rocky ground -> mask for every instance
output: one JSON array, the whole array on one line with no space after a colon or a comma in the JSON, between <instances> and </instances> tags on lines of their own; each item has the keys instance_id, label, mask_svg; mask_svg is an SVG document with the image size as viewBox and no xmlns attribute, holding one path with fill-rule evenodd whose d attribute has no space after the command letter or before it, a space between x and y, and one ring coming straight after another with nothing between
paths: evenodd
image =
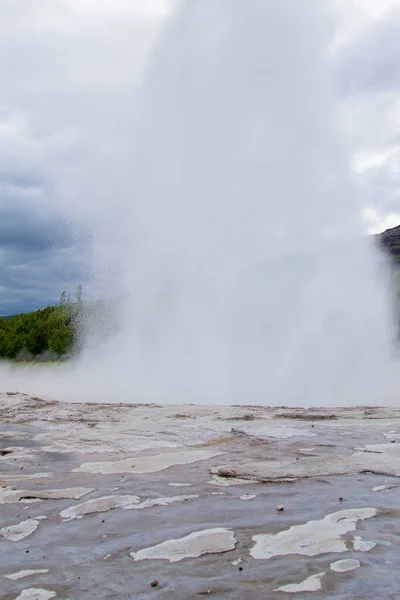
<instances>
[{"instance_id":1,"label":"rocky ground","mask_svg":"<svg viewBox=\"0 0 400 600\"><path fill-rule=\"evenodd\" d=\"M238 599L301 598L400 599L396 573L400 538L400 409L354 408L333 410L244 407L73 404L51 402L18 394L0 394L0 597L5 600L90 599L148 599L185 600L204 597Z\"/></svg>"}]
</instances>

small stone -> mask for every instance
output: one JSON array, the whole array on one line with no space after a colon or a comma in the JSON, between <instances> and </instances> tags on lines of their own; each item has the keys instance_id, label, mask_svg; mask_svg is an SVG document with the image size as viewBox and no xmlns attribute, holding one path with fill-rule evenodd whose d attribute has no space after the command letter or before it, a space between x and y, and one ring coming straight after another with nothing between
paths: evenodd
<instances>
[{"instance_id":1,"label":"small stone","mask_svg":"<svg viewBox=\"0 0 400 600\"><path fill-rule=\"evenodd\" d=\"M282 505L278 505L276 508L276 510L280 512L284 511L284 506Z\"/></svg>"},{"instance_id":2,"label":"small stone","mask_svg":"<svg viewBox=\"0 0 400 600\"><path fill-rule=\"evenodd\" d=\"M238 569L239 571L243 571L243 567L241 566L239 566Z\"/></svg>"},{"instance_id":3,"label":"small stone","mask_svg":"<svg viewBox=\"0 0 400 600\"><path fill-rule=\"evenodd\" d=\"M26 553L29 553L29 550L26 550Z\"/></svg>"},{"instance_id":4,"label":"small stone","mask_svg":"<svg viewBox=\"0 0 400 600\"><path fill-rule=\"evenodd\" d=\"M236 474L234 470L223 468L218 470L218 474L220 477L231 478L235 477Z\"/></svg>"},{"instance_id":5,"label":"small stone","mask_svg":"<svg viewBox=\"0 0 400 600\"><path fill-rule=\"evenodd\" d=\"M154 588L158 586L158 582L157 580L153 580L151 583L151 587Z\"/></svg>"},{"instance_id":6,"label":"small stone","mask_svg":"<svg viewBox=\"0 0 400 600\"><path fill-rule=\"evenodd\" d=\"M343 501L343 497L339 497L339 501L342 502Z\"/></svg>"},{"instance_id":7,"label":"small stone","mask_svg":"<svg viewBox=\"0 0 400 600\"><path fill-rule=\"evenodd\" d=\"M391 443L395 443L395 440L391 440Z\"/></svg>"},{"instance_id":8,"label":"small stone","mask_svg":"<svg viewBox=\"0 0 400 600\"><path fill-rule=\"evenodd\" d=\"M100 522L104 523L106 521L104 519Z\"/></svg>"}]
</instances>

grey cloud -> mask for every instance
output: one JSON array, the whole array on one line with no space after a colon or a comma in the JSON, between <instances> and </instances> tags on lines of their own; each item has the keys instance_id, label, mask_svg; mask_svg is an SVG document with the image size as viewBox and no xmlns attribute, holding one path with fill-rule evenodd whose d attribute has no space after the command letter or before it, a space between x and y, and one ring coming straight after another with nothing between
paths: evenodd
<instances>
[{"instance_id":1,"label":"grey cloud","mask_svg":"<svg viewBox=\"0 0 400 600\"><path fill-rule=\"evenodd\" d=\"M338 64L341 84L346 93L365 92L385 92L399 89L400 83L400 65L399 61L400 51L400 8L396 7L377 20L372 21L369 26L364 28L357 36L346 44L338 55Z\"/></svg>"},{"instance_id":2,"label":"grey cloud","mask_svg":"<svg viewBox=\"0 0 400 600\"><path fill-rule=\"evenodd\" d=\"M388 166L378 166L369 169L364 172L360 183L365 201L380 214L390 213L396 213L400 212L400 180L399 175Z\"/></svg>"},{"instance_id":3,"label":"grey cloud","mask_svg":"<svg viewBox=\"0 0 400 600\"><path fill-rule=\"evenodd\" d=\"M54 210L51 205L51 198L52 192L50 184L38 173L32 173L14 170L7 170L3 168L3 172L0 172L0 248L8 247L13 248L17 251L43 251L49 247L49 241L54 246L62 247L69 244L68 226Z\"/></svg>"},{"instance_id":4,"label":"grey cloud","mask_svg":"<svg viewBox=\"0 0 400 600\"><path fill-rule=\"evenodd\" d=\"M36 309L44 305L54 303L64 288L76 287L77 282L82 282L85 274L82 265L82 243L79 247L80 235L51 205L51 187L39 173L22 173L18 170L5 171L3 164L3 171L0 175L0 314L11 314ZM80 262L75 259L80 252Z\"/></svg>"},{"instance_id":5,"label":"grey cloud","mask_svg":"<svg viewBox=\"0 0 400 600\"><path fill-rule=\"evenodd\" d=\"M361 167L361 171L355 178L359 193L364 205L372 208L383 217L388 213L400 213L400 177L397 166L400 161L400 121L398 111L398 103L400 88L400 7L396 6L377 19L366 20L362 27L339 48L335 58L338 81L343 93L348 138L355 156L364 156L371 163ZM368 157L377 157L376 165Z\"/></svg>"},{"instance_id":6,"label":"grey cloud","mask_svg":"<svg viewBox=\"0 0 400 600\"><path fill-rule=\"evenodd\" d=\"M16 251L9 247L6 251L0 249L0 315L13 314L35 309L55 303L63 289L75 289L77 281L81 281L73 263L73 257L62 251L54 252L24 252L20 249Z\"/></svg>"},{"instance_id":7,"label":"grey cloud","mask_svg":"<svg viewBox=\"0 0 400 600\"><path fill-rule=\"evenodd\" d=\"M0 315L14 314L20 312L34 310L47 305L54 304L64 289L74 290L78 283L85 283L87 275L85 271L75 259L76 248L70 247L51 249L45 247L41 249L37 245L22 243L18 245L0 246ZM28 230L27 235L33 235Z\"/></svg>"}]
</instances>

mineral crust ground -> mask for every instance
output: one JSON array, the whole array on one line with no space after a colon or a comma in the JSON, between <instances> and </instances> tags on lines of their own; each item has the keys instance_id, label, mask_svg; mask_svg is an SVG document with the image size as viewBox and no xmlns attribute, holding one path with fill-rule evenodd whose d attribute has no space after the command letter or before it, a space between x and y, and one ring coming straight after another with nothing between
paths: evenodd
<instances>
[{"instance_id":1,"label":"mineral crust ground","mask_svg":"<svg viewBox=\"0 0 400 600\"><path fill-rule=\"evenodd\" d=\"M0 598L4 600L91 599L187 600L192 598L257 599L317 598L364 600L368 598L399 599L400 487L400 408L363 407L334 409L304 409L239 406L162 406L150 404L78 404L47 401L16 392L0 393Z\"/></svg>"}]
</instances>

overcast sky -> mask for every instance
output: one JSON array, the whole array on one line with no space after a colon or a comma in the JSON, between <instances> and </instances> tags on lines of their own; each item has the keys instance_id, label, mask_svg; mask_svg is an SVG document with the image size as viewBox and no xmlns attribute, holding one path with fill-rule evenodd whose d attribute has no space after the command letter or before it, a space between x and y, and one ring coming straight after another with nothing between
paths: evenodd
<instances>
[{"instance_id":1,"label":"overcast sky","mask_svg":"<svg viewBox=\"0 0 400 600\"><path fill-rule=\"evenodd\" d=\"M0 315L35 309L56 302L63 289L74 289L79 282L86 286L92 239L79 225L89 206L93 206L100 194L125 190L131 183L119 175L127 171L120 168L121 163L131 160L127 146L127 132L135 116L135 101L146 56L170 8L169 0L16 0L0 0L0 254ZM332 49L351 154L353 173L365 201L366 229L377 231L399 223L400 137L400 0L332 0L340 12L341 26ZM98 164L109 165L99 178Z\"/></svg>"}]
</instances>

